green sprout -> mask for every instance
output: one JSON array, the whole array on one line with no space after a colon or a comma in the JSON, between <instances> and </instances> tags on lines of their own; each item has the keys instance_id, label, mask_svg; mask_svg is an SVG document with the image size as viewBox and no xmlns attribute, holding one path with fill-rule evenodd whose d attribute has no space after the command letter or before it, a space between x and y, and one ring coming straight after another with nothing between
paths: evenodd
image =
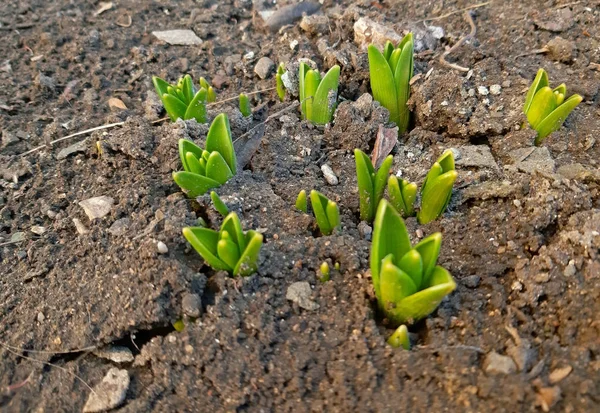
<instances>
[{"instance_id":1,"label":"green sprout","mask_svg":"<svg viewBox=\"0 0 600 413\"><path fill-rule=\"evenodd\" d=\"M391 175L388 180L388 190L389 200L393 207L404 217L409 217L415 215L414 205L417 195L418 188L416 184L403 179L398 180L397 176Z\"/></svg>"},{"instance_id":2,"label":"green sprout","mask_svg":"<svg viewBox=\"0 0 600 413\"><path fill-rule=\"evenodd\" d=\"M568 116L583 99L580 95L574 94L565 100L567 92L566 86L564 83L552 90L549 86L549 81L548 76L545 70L540 68L527 94L524 108L524 112L531 127L538 133L534 143L538 145L542 142L544 138L560 128Z\"/></svg>"},{"instance_id":3,"label":"green sprout","mask_svg":"<svg viewBox=\"0 0 600 413\"><path fill-rule=\"evenodd\" d=\"M371 87L374 99L381 103L390 113L390 121L394 122L399 128L399 133L404 133L408 127L410 115L407 104L410 94L410 81L413 75L413 53L414 45L412 33L408 33L401 41L395 49L389 40L385 45L383 54L373 43L368 48L368 55Z\"/></svg>"},{"instance_id":4,"label":"green sprout","mask_svg":"<svg viewBox=\"0 0 600 413\"><path fill-rule=\"evenodd\" d=\"M372 281L380 310L392 325L415 322L427 316L435 310L445 296L456 288L456 284L447 270L436 264L441 246L442 237L441 233L435 233L427 237L413 247L410 242L409 235L403 220L399 214L386 200L382 200L379 205L374 223L374 227L370 261Z\"/></svg>"},{"instance_id":5,"label":"green sprout","mask_svg":"<svg viewBox=\"0 0 600 413\"><path fill-rule=\"evenodd\" d=\"M323 235L330 235L341 224L338 205L316 190L312 190L310 194L311 205L318 227ZM300 201L296 200L296 207L301 211L305 212L307 208L306 201L306 195L305 191L301 191L298 197Z\"/></svg>"},{"instance_id":6,"label":"green sprout","mask_svg":"<svg viewBox=\"0 0 600 413\"><path fill-rule=\"evenodd\" d=\"M240 221L236 213L232 211L224 220L219 231L201 227L185 227L182 232L185 238L210 266L217 270L224 270L235 276L247 276L257 271L257 265L259 254L263 241L263 235L253 230L243 233Z\"/></svg>"},{"instance_id":7,"label":"green sprout","mask_svg":"<svg viewBox=\"0 0 600 413\"><path fill-rule=\"evenodd\" d=\"M236 174L237 168L237 162L231 136L229 121L226 114L222 113L213 120L206 139L206 149L202 149L189 140L179 139L179 152L184 171L174 172L172 177L178 185L187 192L189 197L194 198L205 193L209 190L223 184Z\"/></svg>"},{"instance_id":8,"label":"green sprout","mask_svg":"<svg viewBox=\"0 0 600 413\"><path fill-rule=\"evenodd\" d=\"M213 203L213 205L217 211L218 212L224 217L226 217L229 213L229 211L227 207L216 192L215 191L211 191L210 196Z\"/></svg>"},{"instance_id":9,"label":"green sprout","mask_svg":"<svg viewBox=\"0 0 600 413\"><path fill-rule=\"evenodd\" d=\"M308 208L307 207L307 197L306 192L305 190L301 190L298 195L296 201L295 205L296 209L297 209L305 213L307 213Z\"/></svg>"},{"instance_id":10,"label":"green sprout","mask_svg":"<svg viewBox=\"0 0 600 413\"><path fill-rule=\"evenodd\" d=\"M320 266L320 270L321 276L319 280L324 283L330 280L330 269L329 265L325 260Z\"/></svg>"},{"instance_id":11,"label":"green sprout","mask_svg":"<svg viewBox=\"0 0 600 413\"><path fill-rule=\"evenodd\" d=\"M283 102L286 94L286 92L282 78L282 77L285 72L285 65L282 63L280 63L277 70L276 77L276 90L280 101Z\"/></svg>"},{"instance_id":12,"label":"green sprout","mask_svg":"<svg viewBox=\"0 0 600 413\"><path fill-rule=\"evenodd\" d=\"M247 95L243 93L242 92L239 96L239 109L242 114L244 117L248 117L252 115L251 107L250 104L249 99Z\"/></svg>"},{"instance_id":13,"label":"green sprout","mask_svg":"<svg viewBox=\"0 0 600 413\"><path fill-rule=\"evenodd\" d=\"M427 175L421 189L421 208L417 214L417 218L420 224L426 224L434 220L444 212L450 200L452 192L453 185L458 175L455 169L453 154L451 150L446 150L437 160L433 165Z\"/></svg>"},{"instance_id":14,"label":"green sprout","mask_svg":"<svg viewBox=\"0 0 600 413\"><path fill-rule=\"evenodd\" d=\"M305 63L301 61L299 72L299 91L301 106L301 111L304 118L318 125L323 125L329 123L332 119L334 111L337 105L337 94L340 72L340 67L337 65L333 66L322 79L318 70L313 70Z\"/></svg>"},{"instance_id":15,"label":"green sprout","mask_svg":"<svg viewBox=\"0 0 600 413\"><path fill-rule=\"evenodd\" d=\"M386 185L388 174L393 162L393 157L390 155L386 157L377 171L375 171L373 164L367 155L359 149L354 150L360 202L360 219L369 223L373 221L377 207L383 195Z\"/></svg>"},{"instance_id":16,"label":"green sprout","mask_svg":"<svg viewBox=\"0 0 600 413\"><path fill-rule=\"evenodd\" d=\"M204 77L199 78L199 83L202 89L203 87L207 92L207 103L211 103L216 101L216 93L213 87L208 83Z\"/></svg>"},{"instance_id":17,"label":"green sprout","mask_svg":"<svg viewBox=\"0 0 600 413\"><path fill-rule=\"evenodd\" d=\"M200 123L206 122L206 105L209 93L205 87L201 87L198 91L195 90L192 79L190 75L186 75L180 78L176 85L170 85L165 81L157 76L153 76L152 80L157 93L160 98L167 113L172 121L176 121L179 117L184 120L193 119ZM213 88L209 86L211 91Z\"/></svg>"},{"instance_id":18,"label":"green sprout","mask_svg":"<svg viewBox=\"0 0 600 413\"><path fill-rule=\"evenodd\" d=\"M401 324L389 338L387 342L391 347L397 348L401 347L406 350L410 350L410 340L408 330L405 324Z\"/></svg>"}]
</instances>

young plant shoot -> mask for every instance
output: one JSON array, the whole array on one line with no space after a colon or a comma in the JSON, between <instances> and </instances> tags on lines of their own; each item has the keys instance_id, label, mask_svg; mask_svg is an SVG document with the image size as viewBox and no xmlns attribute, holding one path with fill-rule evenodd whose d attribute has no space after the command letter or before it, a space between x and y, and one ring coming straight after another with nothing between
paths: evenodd
<instances>
[{"instance_id":1,"label":"young plant shoot","mask_svg":"<svg viewBox=\"0 0 600 413\"><path fill-rule=\"evenodd\" d=\"M251 107L250 104L249 99L247 95L243 93L242 92L239 96L239 109L242 114L244 117L248 117L252 115Z\"/></svg>"},{"instance_id":2,"label":"young plant shoot","mask_svg":"<svg viewBox=\"0 0 600 413\"><path fill-rule=\"evenodd\" d=\"M282 63L280 63L277 70L276 77L276 90L280 101L283 102L286 94L286 92L283 81L282 77L285 72L285 65Z\"/></svg>"},{"instance_id":3,"label":"young plant shoot","mask_svg":"<svg viewBox=\"0 0 600 413\"><path fill-rule=\"evenodd\" d=\"M393 162L393 157L390 155L385 158L377 172L374 167L369 157L359 149L354 150L360 202L360 219L369 223L373 221L379 203L383 196L389 172Z\"/></svg>"},{"instance_id":4,"label":"young plant shoot","mask_svg":"<svg viewBox=\"0 0 600 413\"><path fill-rule=\"evenodd\" d=\"M304 119L307 119L313 123L319 125L325 125L331 121L337 104L337 94L340 72L340 67L337 65L333 66L322 79L318 70L313 70L305 63L301 61L299 72L299 97L301 104L301 111Z\"/></svg>"},{"instance_id":5,"label":"young plant shoot","mask_svg":"<svg viewBox=\"0 0 600 413\"><path fill-rule=\"evenodd\" d=\"M298 195L296 201L295 205L296 209L305 213L307 213L308 210L307 205L307 197L306 192L305 190L301 190Z\"/></svg>"},{"instance_id":6,"label":"young plant shoot","mask_svg":"<svg viewBox=\"0 0 600 413\"><path fill-rule=\"evenodd\" d=\"M213 88L209 86L203 78L200 79L201 86L198 91L195 90L192 79L190 75L186 75L182 78L180 78L176 85L169 85L166 81L154 75L152 79L157 93L160 98L167 113L172 121L176 121L179 117L184 120L195 119L200 123L206 123L206 103L212 101L208 98L215 95ZM208 89L201 84L203 80Z\"/></svg>"},{"instance_id":7,"label":"young plant shoot","mask_svg":"<svg viewBox=\"0 0 600 413\"><path fill-rule=\"evenodd\" d=\"M549 86L549 81L547 73L544 69L539 69L537 74L527 94L524 108L524 112L530 125L538 134L534 144L539 145L549 135L560 128L568 116L583 99L580 95L576 94L572 95L565 100L567 92L566 86L564 83L552 90Z\"/></svg>"},{"instance_id":8,"label":"young plant shoot","mask_svg":"<svg viewBox=\"0 0 600 413\"><path fill-rule=\"evenodd\" d=\"M213 120L206 139L206 146L204 150L188 140L179 139L179 152L184 171L174 172L173 179L187 194L190 198L194 198L205 193L209 190L223 184L237 173L237 162L231 136L230 126L226 114L222 113Z\"/></svg>"},{"instance_id":9,"label":"young plant shoot","mask_svg":"<svg viewBox=\"0 0 600 413\"><path fill-rule=\"evenodd\" d=\"M401 347L406 350L410 350L410 340L408 330L405 324L401 324L389 338L386 343L395 348Z\"/></svg>"},{"instance_id":10,"label":"young plant shoot","mask_svg":"<svg viewBox=\"0 0 600 413\"><path fill-rule=\"evenodd\" d=\"M321 276L319 280L324 283L330 280L330 269L329 265L327 261L323 261L320 266L320 270Z\"/></svg>"},{"instance_id":11,"label":"young plant shoot","mask_svg":"<svg viewBox=\"0 0 600 413\"><path fill-rule=\"evenodd\" d=\"M186 239L210 266L215 269L228 271L232 276L247 276L256 272L259 254L263 241L263 236L257 232L249 229L245 234L242 230L240 221L236 213L232 211L224 220L219 231L201 227L183 227L183 234Z\"/></svg>"},{"instance_id":12,"label":"young plant shoot","mask_svg":"<svg viewBox=\"0 0 600 413\"><path fill-rule=\"evenodd\" d=\"M421 189L421 208L417 214L417 218L420 224L426 224L438 218L445 210L450 200L452 192L453 185L458 175L455 169L453 154L451 150L446 150L437 160L431 168L426 177Z\"/></svg>"},{"instance_id":13,"label":"young plant shoot","mask_svg":"<svg viewBox=\"0 0 600 413\"><path fill-rule=\"evenodd\" d=\"M370 262L372 281L380 310L394 327L406 323L413 323L427 316L435 310L445 296L455 289L456 284L448 271L436 264L442 241L441 233L435 233L427 237L413 247L403 220L398 213L386 200L382 200L379 205L374 223Z\"/></svg>"},{"instance_id":14,"label":"young plant shoot","mask_svg":"<svg viewBox=\"0 0 600 413\"><path fill-rule=\"evenodd\" d=\"M399 133L403 133L407 130L410 118L410 113L407 106L407 102L410 96L410 81L413 75L413 51L414 47L413 34L409 32L401 41L395 49L389 41L385 45L383 54L373 43L368 48L368 55L371 87L374 98L390 112L390 118L399 128Z\"/></svg>"},{"instance_id":15,"label":"young plant shoot","mask_svg":"<svg viewBox=\"0 0 600 413\"><path fill-rule=\"evenodd\" d=\"M216 101L216 93L214 89L207 81L203 76L199 80L200 87L206 90L207 98L207 103L211 103Z\"/></svg>"},{"instance_id":16,"label":"young plant shoot","mask_svg":"<svg viewBox=\"0 0 600 413\"><path fill-rule=\"evenodd\" d=\"M340 216L338 207L335 202L330 200L321 193L313 189L310 194L311 205L318 227L323 235L330 235L340 224Z\"/></svg>"},{"instance_id":17,"label":"young plant shoot","mask_svg":"<svg viewBox=\"0 0 600 413\"><path fill-rule=\"evenodd\" d=\"M218 212L224 217L226 217L229 213L229 211L226 205L215 191L211 191L210 196L212 202L215 209Z\"/></svg>"},{"instance_id":18,"label":"young plant shoot","mask_svg":"<svg viewBox=\"0 0 600 413\"><path fill-rule=\"evenodd\" d=\"M389 200L393 207L404 217L409 217L415 215L414 205L417 195L418 188L416 184L403 179L399 179L393 175L388 178L388 190Z\"/></svg>"}]
</instances>

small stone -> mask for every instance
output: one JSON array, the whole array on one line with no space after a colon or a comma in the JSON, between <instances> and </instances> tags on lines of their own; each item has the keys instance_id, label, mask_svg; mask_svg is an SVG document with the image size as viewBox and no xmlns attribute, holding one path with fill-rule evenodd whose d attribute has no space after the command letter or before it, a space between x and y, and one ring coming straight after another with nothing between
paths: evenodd
<instances>
[{"instance_id":1,"label":"small stone","mask_svg":"<svg viewBox=\"0 0 600 413\"><path fill-rule=\"evenodd\" d=\"M384 46L387 41L397 44L402 40L402 36L401 36L389 27L376 22L367 17L360 17L353 26L355 38L355 42L360 46L366 49L369 44L374 44L380 48Z\"/></svg>"},{"instance_id":2,"label":"small stone","mask_svg":"<svg viewBox=\"0 0 600 413\"><path fill-rule=\"evenodd\" d=\"M574 52L576 47L574 43L558 36L553 39L547 44L547 49L548 47L550 57L555 60L561 62L568 63L572 61L574 56Z\"/></svg>"},{"instance_id":3,"label":"small stone","mask_svg":"<svg viewBox=\"0 0 600 413\"><path fill-rule=\"evenodd\" d=\"M486 96L489 94L489 91L487 87L483 86L479 86L477 89L479 95Z\"/></svg>"},{"instance_id":4,"label":"small stone","mask_svg":"<svg viewBox=\"0 0 600 413\"><path fill-rule=\"evenodd\" d=\"M536 396L536 400L538 404L544 412L549 412L552 407L561 399L561 390L557 385L552 387L544 387L539 389Z\"/></svg>"},{"instance_id":5,"label":"small stone","mask_svg":"<svg viewBox=\"0 0 600 413\"><path fill-rule=\"evenodd\" d=\"M455 158L457 166L458 165L466 167L471 167L495 169L499 169L494 157L491 152L490 147L486 145L467 145L459 148L459 156Z\"/></svg>"},{"instance_id":6,"label":"small stone","mask_svg":"<svg viewBox=\"0 0 600 413\"><path fill-rule=\"evenodd\" d=\"M297 48L299 44L298 40L294 40L290 42L290 48L292 51L297 49Z\"/></svg>"},{"instance_id":7,"label":"small stone","mask_svg":"<svg viewBox=\"0 0 600 413\"><path fill-rule=\"evenodd\" d=\"M202 310L202 305L200 295L191 293L186 293L182 299L182 307L183 313L190 317L195 318L200 317Z\"/></svg>"},{"instance_id":8,"label":"small stone","mask_svg":"<svg viewBox=\"0 0 600 413\"><path fill-rule=\"evenodd\" d=\"M41 71L35 79L35 84L44 94L51 95L55 94L56 88L56 83L52 77L45 76Z\"/></svg>"},{"instance_id":9,"label":"small stone","mask_svg":"<svg viewBox=\"0 0 600 413\"><path fill-rule=\"evenodd\" d=\"M12 243L15 243L23 241L26 239L25 233L23 232L16 232L12 234L9 241Z\"/></svg>"},{"instance_id":10,"label":"small stone","mask_svg":"<svg viewBox=\"0 0 600 413\"><path fill-rule=\"evenodd\" d=\"M320 3L308 1L304 1L294 4L284 6L275 11L269 10L263 10L259 12L259 15L263 20L268 28L272 31L278 31L281 27L295 23L305 15L312 15L320 9L321 5Z\"/></svg>"},{"instance_id":11,"label":"small stone","mask_svg":"<svg viewBox=\"0 0 600 413\"><path fill-rule=\"evenodd\" d=\"M77 218L73 218L72 221L74 224L78 233L81 235L87 234L89 231L85 225Z\"/></svg>"},{"instance_id":12,"label":"small stone","mask_svg":"<svg viewBox=\"0 0 600 413\"><path fill-rule=\"evenodd\" d=\"M107 359L116 363L128 363L134 361L134 357L131 350L124 346L114 346L95 350L93 354L101 358Z\"/></svg>"},{"instance_id":13,"label":"small stone","mask_svg":"<svg viewBox=\"0 0 600 413\"><path fill-rule=\"evenodd\" d=\"M540 13L534 13L533 18L534 24L542 29L554 32L560 32L565 31L572 27L575 23L573 13L570 8L566 7L560 8L549 8Z\"/></svg>"},{"instance_id":14,"label":"small stone","mask_svg":"<svg viewBox=\"0 0 600 413\"><path fill-rule=\"evenodd\" d=\"M157 249L160 254L167 254L168 252L168 248L166 244L164 242L160 241L157 244Z\"/></svg>"},{"instance_id":15,"label":"small stone","mask_svg":"<svg viewBox=\"0 0 600 413\"><path fill-rule=\"evenodd\" d=\"M45 320L45 317L43 313L42 312L38 312L37 316L37 320L40 324L41 323Z\"/></svg>"},{"instance_id":16,"label":"small stone","mask_svg":"<svg viewBox=\"0 0 600 413\"><path fill-rule=\"evenodd\" d=\"M255 53L252 51L249 52L243 56L243 59L246 61L250 61L254 59Z\"/></svg>"},{"instance_id":17,"label":"small stone","mask_svg":"<svg viewBox=\"0 0 600 413\"><path fill-rule=\"evenodd\" d=\"M90 394L86 403L83 409L83 413L101 412L112 409L120 405L125 399L130 380L127 370L123 370L116 368L111 368L103 379L101 383L94 387L94 392Z\"/></svg>"},{"instance_id":18,"label":"small stone","mask_svg":"<svg viewBox=\"0 0 600 413\"><path fill-rule=\"evenodd\" d=\"M516 372L516 366L514 362L510 357L501 355L493 351L486 356L483 365L484 371L488 374L496 375L497 374L506 374L504 375L513 374Z\"/></svg>"},{"instance_id":19,"label":"small stone","mask_svg":"<svg viewBox=\"0 0 600 413\"><path fill-rule=\"evenodd\" d=\"M184 350L186 353L191 354L194 352L194 347L192 345L188 344L186 346L185 344Z\"/></svg>"},{"instance_id":20,"label":"small stone","mask_svg":"<svg viewBox=\"0 0 600 413\"><path fill-rule=\"evenodd\" d=\"M153 31L152 34L153 35L160 40L165 42L171 45L198 45L202 44L202 40L191 30L185 29L176 29L178 30L157 31Z\"/></svg>"},{"instance_id":21,"label":"small stone","mask_svg":"<svg viewBox=\"0 0 600 413\"><path fill-rule=\"evenodd\" d=\"M275 68L275 64L270 58L266 57L260 58L255 66L254 71L261 79L266 79Z\"/></svg>"},{"instance_id":22,"label":"small stone","mask_svg":"<svg viewBox=\"0 0 600 413\"><path fill-rule=\"evenodd\" d=\"M300 24L301 29L308 33L312 35L320 34L324 34L328 33L329 29L329 18L325 15L312 15L310 16L304 16L301 21Z\"/></svg>"},{"instance_id":23,"label":"small stone","mask_svg":"<svg viewBox=\"0 0 600 413\"><path fill-rule=\"evenodd\" d=\"M525 340L521 340L517 345L510 345L507 350L507 354L512 358L515 363L517 367L518 371L527 371L534 362L535 360L535 353L531 346L529 342Z\"/></svg>"},{"instance_id":24,"label":"small stone","mask_svg":"<svg viewBox=\"0 0 600 413\"><path fill-rule=\"evenodd\" d=\"M30 230L31 230L31 232L37 235L41 235L45 233L46 229L45 227L41 226L32 226Z\"/></svg>"},{"instance_id":25,"label":"small stone","mask_svg":"<svg viewBox=\"0 0 600 413\"><path fill-rule=\"evenodd\" d=\"M298 304L298 306L307 310L312 311L318 309L320 305L311 300L312 291L309 283L305 281L302 282L296 282L292 284L288 287L286 295L286 299Z\"/></svg>"},{"instance_id":26,"label":"small stone","mask_svg":"<svg viewBox=\"0 0 600 413\"><path fill-rule=\"evenodd\" d=\"M83 140L67 147L60 150L57 155L57 159L60 160L67 158L69 155L80 152L85 152L87 148L88 139L87 138Z\"/></svg>"},{"instance_id":27,"label":"small stone","mask_svg":"<svg viewBox=\"0 0 600 413\"><path fill-rule=\"evenodd\" d=\"M130 219L128 218L123 218L114 222L108 230L108 232L115 236L120 236L124 235L127 231L130 224Z\"/></svg>"},{"instance_id":28,"label":"small stone","mask_svg":"<svg viewBox=\"0 0 600 413\"><path fill-rule=\"evenodd\" d=\"M321 165L321 170L327 183L333 186L338 185L339 181L337 177L330 166L326 164Z\"/></svg>"},{"instance_id":29,"label":"small stone","mask_svg":"<svg viewBox=\"0 0 600 413\"><path fill-rule=\"evenodd\" d=\"M515 199L514 201L513 199L513 203L517 208L521 207L521 201L517 199Z\"/></svg>"},{"instance_id":30,"label":"small stone","mask_svg":"<svg viewBox=\"0 0 600 413\"><path fill-rule=\"evenodd\" d=\"M498 84L495 84L490 86L490 93L493 95L499 95L501 92L502 86Z\"/></svg>"},{"instance_id":31,"label":"small stone","mask_svg":"<svg viewBox=\"0 0 600 413\"><path fill-rule=\"evenodd\" d=\"M87 199L79 202L79 205L83 208L85 212L88 216L91 221L97 218L102 218L110 213L112 206L114 202L113 198L106 196L100 196Z\"/></svg>"},{"instance_id":32,"label":"small stone","mask_svg":"<svg viewBox=\"0 0 600 413\"><path fill-rule=\"evenodd\" d=\"M549 376L549 380L550 384L555 384L561 381L567 377L571 372L573 368L569 365L566 366L561 368L554 369Z\"/></svg>"},{"instance_id":33,"label":"small stone","mask_svg":"<svg viewBox=\"0 0 600 413\"><path fill-rule=\"evenodd\" d=\"M470 288L476 288L480 285L481 277L477 275L471 275L462 279L463 284L467 287Z\"/></svg>"},{"instance_id":34,"label":"small stone","mask_svg":"<svg viewBox=\"0 0 600 413\"><path fill-rule=\"evenodd\" d=\"M513 161L516 168L521 171L527 173L532 173L536 170L543 172L554 173L555 167L555 162L550 153L549 148L545 147L535 147L531 148L527 147L514 150L508 153L508 155Z\"/></svg>"},{"instance_id":35,"label":"small stone","mask_svg":"<svg viewBox=\"0 0 600 413\"><path fill-rule=\"evenodd\" d=\"M570 260L565 268L563 272L563 275L566 277L571 277L575 275L577 271L574 260Z\"/></svg>"},{"instance_id":36,"label":"small stone","mask_svg":"<svg viewBox=\"0 0 600 413\"><path fill-rule=\"evenodd\" d=\"M363 239L370 241L372 237L372 228L367 222L363 221L361 221L358 226L358 230L361 237Z\"/></svg>"}]
</instances>

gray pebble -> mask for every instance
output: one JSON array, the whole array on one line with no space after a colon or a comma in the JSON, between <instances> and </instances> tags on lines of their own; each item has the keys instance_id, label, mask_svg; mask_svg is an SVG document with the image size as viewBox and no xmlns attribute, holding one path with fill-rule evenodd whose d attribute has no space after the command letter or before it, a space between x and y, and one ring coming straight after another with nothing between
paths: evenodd
<instances>
[{"instance_id":1,"label":"gray pebble","mask_svg":"<svg viewBox=\"0 0 600 413\"><path fill-rule=\"evenodd\" d=\"M127 370L123 370L116 368L111 368L101 382L94 387L94 393L90 392L88 399L83 409L83 413L101 412L112 409L120 405L125 399L130 382L130 378Z\"/></svg>"},{"instance_id":2,"label":"gray pebble","mask_svg":"<svg viewBox=\"0 0 600 413\"><path fill-rule=\"evenodd\" d=\"M182 299L182 309L185 314L190 317L197 318L201 315L202 309L201 297L197 294L190 293L186 293Z\"/></svg>"},{"instance_id":3,"label":"gray pebble","mask_svg":"<svg viewBox=\"0 0 600 413\"><path fill-rule=\"evenodd\" d=\"M270 58L266 57L260 58L255 66L254 71L261 79L266 79L275 68L275 64Z\"/></svg>"}]
</instances>

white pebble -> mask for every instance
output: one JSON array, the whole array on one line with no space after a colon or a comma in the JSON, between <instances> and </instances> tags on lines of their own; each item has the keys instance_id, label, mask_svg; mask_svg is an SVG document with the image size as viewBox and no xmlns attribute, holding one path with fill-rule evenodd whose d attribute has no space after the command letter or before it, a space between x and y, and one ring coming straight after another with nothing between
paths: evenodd
<instances>
[{"instance_id":1,"label":"white pebble","mask_svg":"<svg viewBox=\"0 0 600 413\"><path fill-rule=\"evenodd\" d=\"M160 254L164 254L168 253L168 248L166 244L164 242L160 241L157 243L157 247L158 251Z\"/></svg>"},{"instance_id":2,"label":"white pebble","mask_svg":"<svg viewBox=\"0 0 600 413\"><path fill-rule=\"evenodd\" d=\"M477 89L478 93L483 96L485 96L489 94L489 91L487 87L483 86L479 86Z\"/></svg>"},{"instance_id":3,"label":"white pebble","mask_svg":"<svg viewBox=\"0 0 600 413\"><path fill-rule=\"evenodd\" d=\"M499 95L501 92L502 86L498 84L495 84L490 86L490 93L493 95Z\"/></svg>"},{"instance_id":4,"label":"white pebble","mask_svg":"<svg viewBox=\"0 0 600 413\"><path fill-rule=\"evenodd\" d=\"M326 181L329 185L338 185L339 181L337 177L330 166L324 163L321 167L322 172Z\"/></svg>"}]
</instances>

